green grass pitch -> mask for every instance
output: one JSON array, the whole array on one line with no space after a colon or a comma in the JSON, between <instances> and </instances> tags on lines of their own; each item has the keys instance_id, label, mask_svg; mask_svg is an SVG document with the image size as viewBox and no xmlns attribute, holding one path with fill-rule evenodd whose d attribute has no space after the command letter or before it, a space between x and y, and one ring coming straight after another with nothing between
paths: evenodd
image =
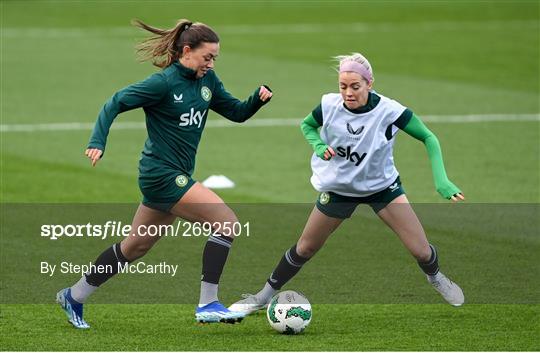
<instances>
[{"instance_id":1,"label":"green grass pitch","mask_svg":"<svg viewBox=\"0 0 540 353\"><path fill-rule=\"evenodd\" d=\"M491 351L540 350L539 266L536 259L540 249L537 206L540 200L540 128L539 124L540 26L539 1L360 1L227 1L91 2L78 1L1 1L1 96L0 109L1 185L0 350L104 351L245 350L315 351L320 350L454 350ZM188 266L179 278L163 280L167 299L143 304L104 304L107 293L122 296L122 280L113 280L86 308L90 331L73 330L58 307L52 304L56 289L41 276L42 285L15 271L24 265L4 265L12 257L37 262L48 248L62 254L62 242L44 246L42 239L24 241L9 227L39 217L46 204L81 205L85 203L136 204L141 199L137 185L137 162L146 134L144 129L111 129L105 158L93 170L83 155L90 130L8 131L12 126L58 123L93 123L102 104L116 90L153 73L154 67L136 62L133 45L145 35L128 24L133 17L164 28L183 17L212 25L221 36L221 52L215 68L229 91L243 98L264 82L276 95L253 119L301 119L317 105L322 94L338 90L331 56L358 51L368 56L374 68L375 89L413 109L420 117L430 117L428 125L440 139L449 176L464 192L478 218L458 218L455 223L440 225L430 217L429 208L448 207L435 191L424 146L402 134L398 137L394 157L410 200L425 212L422 216L429 236L445 249L441 262L464 288L471 303L458 309L442 304L398 242L380 222L361 213L333 237L317 257L285 288L303 290L313 303L313 321L303 335L285 337L272 331L262 313L246 319L239 325L195 325L189 296L175 302L175 293L197 293L201 243L159 245L147 256L154 261L179 255ZM198 153L195 179L202 180L211 174L224 174L236 182L236 188L218 192L226 202L239 205L311 204L317 196L309 183L309 148L297 126L251 126L244 127L206 128ZM293 220L277 215L284 231L281 237L238 241L223 278L223 300L228 304L244 291L254 291L300 231L307 213ZM95 242L74 254L90 261L110 242ZM52 300L20 301L7 295L16 282L21 297L44 295ZM116 122L142 122L141 110L120 115ZM150 296L156 288L131 279L126 282ZM323 287L315 270L327 266L326 282L345 286ZM8 210L20 202L33 211L14 217ZM368 299L348 305L343 298L354 290ZM478 116L478 122L451 122L452 116L465 117ZM252 249L265 249L260 258L245 255ZM332 280L333 269L344 272L342 278ZM378 253L386 251L388 260L379 260ZM210 121L223 120L211 112ZM77 277L68 278L65 287Z\"/></svg>"}]
</instances>

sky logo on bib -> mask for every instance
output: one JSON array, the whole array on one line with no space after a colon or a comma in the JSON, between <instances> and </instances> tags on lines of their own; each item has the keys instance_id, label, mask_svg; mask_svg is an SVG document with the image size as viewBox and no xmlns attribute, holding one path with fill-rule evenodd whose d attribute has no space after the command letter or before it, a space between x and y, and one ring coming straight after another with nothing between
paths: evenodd
<instances>
[{"instance_id":1,"label":"sky logo on bib","mask_svg":"<svg viewBox=\"0 0 540 353\"><path fill-rule=\"evenodd\" d=\"M364 130L364 126L362 126L355 130L350 123L347 123L347 129L350 134L355 135L359 135Z\"/></svg>"},{"instance_id":2,"label":"sky logo on bib","mask_svg":"<svg viewBox=\"0 0 540 353\"><path fill-rule=\"evenodd\" d=\"M182 127L194 125L197 125L198 128L200 128L204 117L207 111L207 110L201 111L203 112L197 111L194 110L196 109L192 108L191 108L189 113L185 113L181 115L180 116L180 121L179 126Z\"/></svg>"},{"instance_id":3,"label":"sky logo on bib","mask_svg":"<svg viewBox=\"0 0 540 353\"><path fill-rule=\"evenodd\" d=\"M212 94L211 90L208 87L204 86L201 89L201 95L204 100L207 101L207 102L211 100Z\"/></svg>"},{"instance_id":4,"label":"sky logo on bib","mask_svg":"<svg viewBox=\"0 0 540 353\"><path fill-rule=\"evenodd\" d=\"M355 166L359 166L365 157L366 157L367 153L365 152L360 156L357 152L353 152L350 150L352 150L351 146L343 147L340 146L336 148L337 154L338 156L342 157L355 164Z\"/></svg>"}]
</instances>

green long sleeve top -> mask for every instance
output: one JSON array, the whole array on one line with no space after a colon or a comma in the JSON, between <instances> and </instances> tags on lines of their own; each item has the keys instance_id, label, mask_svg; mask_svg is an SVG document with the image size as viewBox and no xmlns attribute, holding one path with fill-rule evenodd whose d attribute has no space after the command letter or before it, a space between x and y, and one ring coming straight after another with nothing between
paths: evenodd
<instances>
[{"instance_id":1,"label":"green long sleeve top","mask_svg":"<svg viewBox=\"0 0 540 353\"><path fill-rule=\"evenodd\" d=\"M256 113L267 102L262 102L259 97L259 87L245 102L235 98L225 89L223 84L212 69L203 78L196 78L196 72L176 62L170 66L140 82L133 84L115 93L105 104L100 112L87 148L98 148L104 152L109 131L114 120L120 113L142 107L145 113L148 136L143 149L139 166L139 172L146 175L161 172L165 166L192 176L194 170L196 152L206 122L209 108L233 122L243 122Z\"/></svg>"},{"instance_id":2,"label":"green long sleeve top","mask_svg":"<svg viewBox=\"0 0 540 353\"><path fill-rule=\"evenodd\" d=\"M418 140L423 142L426 147L430 162L434 181L437 192L446 199L450 199L454 195L461 192L448 178L445 169L440 144L437 138L414 113L408 111L410 119L403 119L404 125L397 123L395 125L411 136ZM306 139L311 146L318 157L324 159L324 154L328 147L321 139L319 134L318 129L322 124L322 119L316 119L311 112L303 121L301 125L301 129Z\"/></svg>"}]
</instances>

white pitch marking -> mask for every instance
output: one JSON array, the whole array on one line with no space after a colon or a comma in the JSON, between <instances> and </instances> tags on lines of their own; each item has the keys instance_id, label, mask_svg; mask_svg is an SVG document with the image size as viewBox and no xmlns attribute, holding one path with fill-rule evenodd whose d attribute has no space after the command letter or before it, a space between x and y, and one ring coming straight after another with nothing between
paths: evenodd
<instances>
[{"instance_id":1,"label":"white pitch marking","mask_svg":"<svg viewBox=\"0 0 540 353\"><path fill-rule=\"evenodd\" d=\"M540 121L540 114L473 114L471 115L427 115L420 117L424 122L431 123L471 123L494 122L510 122L533 121ZM95 123L91 122L72 122L70 123L50 123L28 124L0 124L0 133L15 132L57 131L80 131L93 130ZM243 128L256 127L300 126L302 119L292 118L285 118L281 119L275 118L256 118L242 124L234 123L224 119L220 120L209 119L206 124L206 128L222 128L241 127ZM110 129L117 130L136 130L145 129L146 127L144 122L115 122Z\"/></svg>"}]
</instances>

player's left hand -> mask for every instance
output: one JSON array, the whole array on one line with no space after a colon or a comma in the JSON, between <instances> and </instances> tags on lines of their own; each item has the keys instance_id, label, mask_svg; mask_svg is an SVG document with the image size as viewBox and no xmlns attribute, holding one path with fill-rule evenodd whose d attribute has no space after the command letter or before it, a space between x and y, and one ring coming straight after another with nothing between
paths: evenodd
<instances>
[{"instance_id":1,"label":"player's left hand","mask_svg":"<svg viewBox=\"0 0 540 353\"><path fill-rule=\"evenodd\" d=\"M461 193L453 194L455 195L451 196L451 200L454 202L465 201L465 197L464 197L463 193L459 192Z\"/></svg>"},{"instance_id":2,"label":"player's left hand","mask_svg":"<svg viewBox=\"0 0 540 353\"><path fill-rule=\"evenodd\" d=\"M438 193L443 197L454 202L465 201L464 195L460 189L454 184L450 180L446 179L447 180L441 180L436 183L436 188Z\"/></svg>"},{"instance_id":3,"label":"player's left hand","mask_svg":"<svg viewBox=\"0 0 540 353\"><path fill-rule=\"evenodd\" d=\"M273 94L272 93L271 91L264 86L261 86L259 92L259 97L261 101L265 102L271 98Z\"/></svg>"}]
</instances>

